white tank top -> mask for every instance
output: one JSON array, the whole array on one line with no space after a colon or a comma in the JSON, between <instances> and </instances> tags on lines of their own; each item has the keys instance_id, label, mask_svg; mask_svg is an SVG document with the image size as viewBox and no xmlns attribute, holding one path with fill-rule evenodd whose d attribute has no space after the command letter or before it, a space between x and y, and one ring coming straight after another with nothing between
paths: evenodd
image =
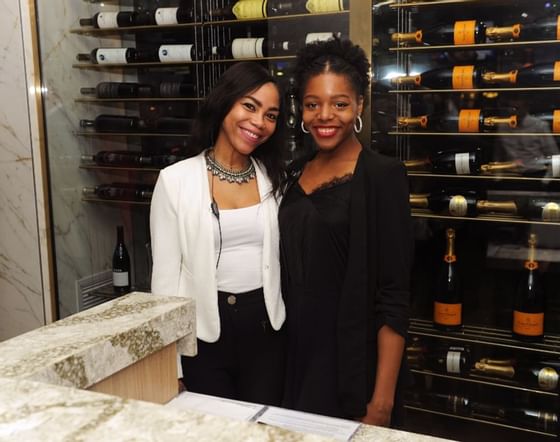
<instances>
[{"instance_id":1,"label":"white tank top","mask_svg":"<svg viewBox=\"0 0 560 442\"><path fill-rule=\"evenodd\" d=\"M263 286L262 277L262 254L264 234L264 219L262 203L239 209L219 209L220 225L214 216L214 242L217 261L220 248L220 227L222 240L219 262L216 273L218 290L233 293L239 293L253 290Z\"/></svg>"}]
</instances>

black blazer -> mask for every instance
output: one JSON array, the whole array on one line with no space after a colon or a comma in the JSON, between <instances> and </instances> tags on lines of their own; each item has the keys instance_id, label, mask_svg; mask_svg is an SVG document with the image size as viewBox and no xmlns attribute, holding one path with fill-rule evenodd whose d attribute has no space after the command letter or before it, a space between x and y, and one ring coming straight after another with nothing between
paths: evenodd
<instances>
[{"instance_id":1,"label":"black blazer","mask_svg":"<svg viewBox=\"0 0 560 442\"><path fill-rule=\"evenodd\" d=\"M412 228L409 203L409 189L404 165L399 161L364 148L359 156L352 181L350 211L349 253L346 273L339 306L337 339L338 353L338 390L341 406L348 415L356 417L364 416L374 388L377 357L377 331L386 324L405 338L407 333L409 313L409 285L412 256ZM406 369L402 363L398 389L404 378Z\"/></svg>"}]
</instances>

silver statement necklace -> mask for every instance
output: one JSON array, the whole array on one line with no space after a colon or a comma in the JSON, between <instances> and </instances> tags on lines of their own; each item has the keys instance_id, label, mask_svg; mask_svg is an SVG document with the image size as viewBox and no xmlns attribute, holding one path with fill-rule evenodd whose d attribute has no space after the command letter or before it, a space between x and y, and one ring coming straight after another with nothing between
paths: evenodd
<instances>
[{"instance_id":1,"label":"silver statement necklace","mask_svg":"<svg viewBox=\"0 0 560 442\"><path fill-rule=\"evenodd\" d=\"M205 154L206 164L206 168L211 172L213 176L217 176L222 181L226 180L227 182L241 184L248 182L256 177L256 172L252 161L250 160L248 165L245 169L237 171L228 168L219 163L215 158L213 154L213 149L208 149Z\"/></svg>"}]
</instances>

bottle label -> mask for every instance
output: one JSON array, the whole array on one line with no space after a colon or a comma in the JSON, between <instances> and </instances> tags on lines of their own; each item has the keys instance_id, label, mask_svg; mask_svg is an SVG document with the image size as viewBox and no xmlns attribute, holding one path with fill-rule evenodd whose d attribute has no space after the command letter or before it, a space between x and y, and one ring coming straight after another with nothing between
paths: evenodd
<instances>
[{"instance_id":1,"label":"bottle label","mask_svg":"<svg viewBox=\"0 0 560 442\"><path fill-rule=\"evenodd\" d=\"M543 206L542 213L542 220L545 221L560 221L560 206L558 203L552 202L548 202Z\"/></svg>"},{"instance_id":2,"label":"bottle label","mask_svg":"<svg viewBox=\"0 0 560 442\"><path fill-rule=\"evenodd\" d=\"M449 202L449 213L453 216L465 216L467 213L468 205L467 201L465 197L461 195L452 196Z\"/></svg>"},{"instance_id":3,"label":"bottle label","mask_svg":"<svg viewBox=\"0 0 560 442\"><path fill-rule=\"evenodd\" d=\"M334 34L331 32L319 32L315 33L308 33L306 36L305 40L305 44L309 44L315 42L322 41L326 41L334 38Z\"/></svg>"},{"instance_id":4,"label":"bottle label","mask_svg":"<svg viewBox=\"0 0 560 442\"><path fill-rule=\"evenodd\" d=\"M558 384L559 376L557 372L554 368L550 367L545 367L538 371L538 384L541 389L549 391L555 390Z\"/></svg>"},{"instance_id":5,"label":"bottle label","mask_svg":"<svg viewBox=\"0 0 560 442\"><path fill-rule=\"evenodd\" d=\"M306 3L306 9L311 13L316 13L337 12L344 11L343 0L308 0Z\"/></svg>"},{"instance_id":6,"label":"bottle label","mask_svg":"<svg viewBox=\"0 0 560 442\"><path fill-rule=\"evenodd\" d=\"M474 66L470 65L471 66L454 66L452 73L452 89L474 89L474 84L473 80L474 76Z\"/></svg>"},{"instance_id":7,"label":"bottle label","mask_svg":"<svg viewBox=\"0 0 560 442\"><path fill-rule=\"evenodd\" d=\"M128 48L99 48L96 53L96 59L98 64L109 64L116 63L114 64L123 63L121 64L127 63L126 55Z\"/></svg>"},{"instance_id":8,"label":"bottle label","mask_svg":"<svg viewBox=\"0 0 560 442\"><path fill-rule=\"evenodd\" d=\"M437 302L437 300L434 304L434 322L438 324L443 325L456 326L461 325L462 321L462 304L460 303L452 304Z\"/></svg>"},{"instance_id":9,"label":"bottle label","mask_svg":"<svg viewBox=\"0 0 560 442\"><path fill-rule=\"evenodd\" d=\"M466 21L459 21L455 22L454 29L454 45L466 45L475 44L475 38L476 20L470 20Z\"/></svg>"},{"instance_id":10,"label":"bottle label","mask_svg":"<svg viewBox=\"0 0 560 442\"><path fill-rule=\"evenodd\" d=\"M238 38L233 40L232 45L232 55L234 59L251 58L263 58L264 56L263 52L264 38Z\"/></svg>"},{"instance_id":11,"label":"bottle label","mask_svg":"<svg viewBox=\"0 0 560 442\"><path fill-rule=\"evenodd\" d=\"M557 155L552 155L551 162L551 168L552 176L555 177L560 177L560 154L555 154Z\"/></svg>"},{"instance_id":12,"label":"bottle label","mask_svg":"<svg viewBox=\"0 0 560 442\"><path fill-rule=\"evenodd\" d=\"M113 286L118 287L124 287L129 286L129 272L127 272L113 271Z\"/></svg>"},{"instance_id":13,"label":"bottle label","mask_svg":"<svg viewBox=\"0 0 560 442\"><path fill-rule=\"evenodd\" d=\"M470 175L471 171L470 170L470 154L468 153L457 153L459 154L455 154L455 170L457 174L462 175Z\"/></svg>"},{"instance_id":14,"label":"bottle label","mask_svg":"<svg viewBox=\"0 0 560 442\"><path fill-rule=\"evenodd\" d=\"M178 7L167 7L163 8L159 8L155 10L155 20L157 25L174 25L178 24L177 15Z\"/></svg>"},{"instance_id":15,"label":"bottle label","mask_svg":"<svg viewBox=\"0 0 560 442\"><path fill-rule=\"evenodd\" d=\"M552 129L553 133L559 133L560 131L560 110L554 110L553 114Z\"/></svg>"},{"instance_id":16,"label":"bottle label","mask_svg":"<svg viewBox=\"0 0 560 442\"><path fill-rule=\"evenodd\" d=\"M469 133L475 133L479 132L479 125L481 110L479 109L464 109L459 112L458 127L458 132Z\"/></svg>"},{"instance_id":17,"label":"bottle label","mask_svg":"<svg viewBox=\"0 0 560 442\"><path fill-rule=\"evenodd\" d=\"M236 2L232 9L233 13L237 19L266 18L267 16L267 4L268 0L244 0Z\"/></svg>"},{"instance_id":18,"label":"bottle label","mask_svg":"<svg viewBox=\"0 0 560 442\"><path fill-rule=\"evenodd\" d=\"M461 352L457 351L448 351L446 358L446 371L449 373L460 374L461 370Z\"/></svg>"},{"instance_id":19,"label":"bottle label","mask_svg":"<svg viewBox=\"0 0 560 442\"><path fill-rule=\"evenodd\" d=\"M97 23L98 27L102 29L111 28L117 28L118 26L117 18L118 12L100 12L97 17Z\"/></svg>"},{"instance_id":20,"label":"bottle label","mask_svg":"<svg viewBox=\"0 0 560 442\"><path fill-rule=\"evenodd\" d=\"M556 36L556 39L559 40L560 40L560 15L558 15L557 18Z\"/></svg>"},{"instance_id":21,"label":"bottle label","mask_svg":"<svg viewBox=\"0 0 560 442\"><path fill-rule=\"evenodd\" d=\"M553 81L560 81L560 61L556 61L554 64L553 73Z\"/></svg>"},{"instance_id":22,"label":"bottle label","mask_svg":"<svg viewBox=\"0 0 560 442\"><path fill-rule=\"evenodd\" d=\"M543 335L544 331L544 313L527 313L514 310L513 325L513 331L517 334L524 336L536 337Z\"/></svg>"},{"instance_id":23,"label":"bottle label","mask_svg":"<svg viewBox=\"0 0 560 442\"><path fill-rule=\"evenodd\" d=\"M191 54L193 44L185 44L183 45L161 45L158 52L160 62L164 63L177 62L188 61L192 61Z\"/></svg>"}]
</instances>

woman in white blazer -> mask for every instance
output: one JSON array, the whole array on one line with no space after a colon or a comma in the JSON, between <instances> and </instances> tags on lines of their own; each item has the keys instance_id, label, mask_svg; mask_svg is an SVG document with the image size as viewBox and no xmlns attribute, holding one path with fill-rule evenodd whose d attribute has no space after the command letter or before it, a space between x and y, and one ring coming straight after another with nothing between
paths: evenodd
<instances>
[{"instance_id":1,"label":"woman in white blazer","mask_svg":"<svg viewBox=\"0 0 560 442\"><path fill-rule=\"evenodd\" d=\"M278 202L277 196L283 171L278 130L282 113L281 96L275 80L266 69L256 63L242 62L234 65L224 73L201 107L193 131L194 156L161 170L151 203L150 223L153 254L152 293L159 295L183 296L195 298L198 345L198 355L191 358L183 356L179 369L179 387L190 391L248 401L276 405L280 404L284 377L284 335L281 328L285 318L285 310L280 288L279 239L277 218Z\"/></svg>"}]
</instances>

